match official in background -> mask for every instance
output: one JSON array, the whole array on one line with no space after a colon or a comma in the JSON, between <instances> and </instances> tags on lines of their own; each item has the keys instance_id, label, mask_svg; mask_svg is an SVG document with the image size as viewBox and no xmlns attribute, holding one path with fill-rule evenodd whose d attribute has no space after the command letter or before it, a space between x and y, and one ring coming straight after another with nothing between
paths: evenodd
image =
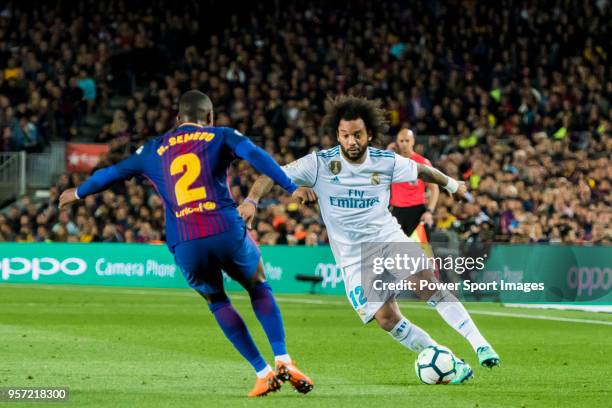
<instances>
[{"instance_id":1,"label":"match official in background","mask_svg":"<svg viewBox=\"0 0 612 408\"><path fill-rule=\"evenodd\" d=\"M399 183L393 183L391 186L391 196L390 203L392 207L392 213L397 219L406 235L410 236L421 221L430 229L433 224L433 216L439 195L439 188L437 184L427 183L427 188L430 192L428 201L425 195L426 183L419 179L415 184L405 182ZM415 139L413 132L409 129L404 128L399 131L395 141L388 146L388 149L394 151L399 154L416 162L430 166L432 165L430 161L414 151Z\"/></svg>"}]
</instances>

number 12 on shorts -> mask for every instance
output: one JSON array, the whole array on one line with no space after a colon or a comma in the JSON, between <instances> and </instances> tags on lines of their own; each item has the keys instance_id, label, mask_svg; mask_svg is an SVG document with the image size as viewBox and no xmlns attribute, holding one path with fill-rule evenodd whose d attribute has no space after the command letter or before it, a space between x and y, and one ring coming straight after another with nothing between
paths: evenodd
<instances>
[{"instance_id":1,"label":"number 12 on shorts","mask_svg":"<svg viewBox=\"0 0 612 408\"><path fill-rule=\"evenodd\" d=\"M360 285L355 287L351 292L350 290L349 297L351 302L354 309L358 309L366 304L367 300L365 297L364 291L363 287Z\"/></svg>"}]
</instances>

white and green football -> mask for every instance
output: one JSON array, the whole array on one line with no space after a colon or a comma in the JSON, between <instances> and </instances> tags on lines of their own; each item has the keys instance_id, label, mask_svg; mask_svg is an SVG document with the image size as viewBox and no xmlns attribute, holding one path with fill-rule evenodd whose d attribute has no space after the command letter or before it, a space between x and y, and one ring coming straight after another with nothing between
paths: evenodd
<instances>
[{"instance_id":1,"label":"white and green football","mask_svg":"<svg viewBox=\"0 0 612 408\"><path fill-rule=\"evenodd\" d=\"M447 384L454 379L456 372L456 366L457 362L453 354L448 348L441 346L430 346L420 352L415 362L415 370L418 377L424 384Z\"/></svg>"}]
</instances>

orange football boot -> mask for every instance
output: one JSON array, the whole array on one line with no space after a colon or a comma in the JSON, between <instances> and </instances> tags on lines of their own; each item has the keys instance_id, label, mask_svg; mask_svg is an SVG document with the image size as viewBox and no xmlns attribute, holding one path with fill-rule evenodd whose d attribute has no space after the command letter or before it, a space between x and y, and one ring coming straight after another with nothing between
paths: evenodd
<instances>
[{"instance_id":1,"label":"orange football boot","mask_svg":"<svg viewBox=\"0 0 612 408\"><path fill-rule=\"evenodd\" d=\"M312 380L298 369L293 362L291 363L285 363L277 360L276 365L276 377L284 382L289 381L296 391L305 394L309 392L314 388L314 384Z\"/></svg>"},{"instance_id":2,"label":"orange football boot","mask_svg":"<svg viewBox=\"0 0 612 408\"><path fill-rule=\"evenodd\" d=\"M257 379L254 388L249 392L248 397L257 397L264 396L271 392L275 392L279 390L282 384L281 380L275 376L275 372L270 372L266 377L262 378L257 377Z\"/></svg>"}]
</instances>

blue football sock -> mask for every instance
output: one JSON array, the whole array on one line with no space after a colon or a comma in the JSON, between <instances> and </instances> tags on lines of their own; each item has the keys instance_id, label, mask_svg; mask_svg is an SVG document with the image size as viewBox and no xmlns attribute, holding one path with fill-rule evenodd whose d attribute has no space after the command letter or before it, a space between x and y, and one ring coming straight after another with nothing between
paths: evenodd
<instances>
[{"instance_id":1,"label":"blue football sock","mask_svg":"<svg viewBox=\"0 0 612 408\"><path fill-rule=\"evenodd\" d=\"M285 342L285 336L283 323L281 314L273 295L271 287L268 282L260 282L253 287L248 291L251 299L251 303L255 314L266 334L274 354L276 356L287 354Z\"/></svg>"},{"instance_id":2,"label":"blue football sock","mask_svg":"<svg viewBox=\"0 0 612 408\"><path fill-rule=\"evenodd\" d=\"M259 352L242 318L227 299L210 303L209 307L225 335L245 359L252 365L256 372L263 370L267 364Z\"/></svg>"}]
</instances>

